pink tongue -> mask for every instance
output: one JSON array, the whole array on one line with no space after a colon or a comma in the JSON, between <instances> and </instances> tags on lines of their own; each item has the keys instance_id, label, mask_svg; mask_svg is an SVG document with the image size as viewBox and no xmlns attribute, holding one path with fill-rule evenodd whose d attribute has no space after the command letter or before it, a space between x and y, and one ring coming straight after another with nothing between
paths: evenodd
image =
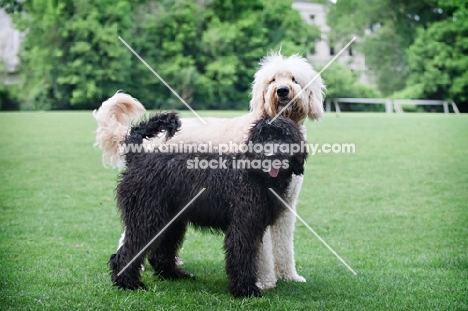
<instances>
[{"instance_id":1,"label":"pink tongue","mask_svg":"<svg viewBox=\"0 0 468 311\"><path fill-rule=\"evenodd\" d=\"M275 176L276 178L279 172L279 169L275 168L271 168L270 172L269 170L269 175L274 178Z\"/></svg>"}]
</instances>

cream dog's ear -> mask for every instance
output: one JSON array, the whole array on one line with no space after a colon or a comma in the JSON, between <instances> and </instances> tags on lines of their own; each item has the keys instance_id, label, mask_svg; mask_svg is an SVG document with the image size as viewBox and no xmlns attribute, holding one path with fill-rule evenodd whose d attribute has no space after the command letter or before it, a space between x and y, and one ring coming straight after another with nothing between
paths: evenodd
<instances>
[{"instance_id":1,"label":"cream dog's ear","mask_svg":"<svg viewBox=\"0 0 468 311\"><path fill-rule=\"evenodd\" d=\"M264 88L264 84L263 86L261 82L255 81L252 88L252 98L250 102L250 111L255 112L262 112L263 115L265 112L265 107Z\"/></svg>"},{"instance_id":2,"label":"cream dog's ear","mask_svg":"<svg viewBox=\"0 0 468 311\"><path fill-rule=\"evenodd\" d=\"M323 91L325 87L320 77L317 81L310 86L308 92L309 93L308 100L308 106L309 110L308 113L308 117L312 120L320 120L323 116L324 112L323 105Z\"/></svg>"}]
</instances>

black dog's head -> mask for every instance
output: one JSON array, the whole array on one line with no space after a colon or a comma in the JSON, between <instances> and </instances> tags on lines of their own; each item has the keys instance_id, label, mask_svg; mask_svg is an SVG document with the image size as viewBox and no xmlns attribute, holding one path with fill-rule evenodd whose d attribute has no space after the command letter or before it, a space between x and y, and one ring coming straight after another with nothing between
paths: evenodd
<instances>
[{"instance_id":1,"label":"black dog's head","mask_svg":"<svg viewBox=\"0 0 468 311\"><path fill-rule=\"evenodd\" d=\"M266 117L255 122L250 130L246 144L249 144L249 150L246 154L247 158L252 159L253 158L262 161L263 165L262 166L263 171L268 172L271 177L276 177L279 173L283 171L287 173L291 172L297 175L303 174L305 161L308 155L304 137L296 123L289 118L279 117L274 120Z\"/></svg>"}]
</instances>

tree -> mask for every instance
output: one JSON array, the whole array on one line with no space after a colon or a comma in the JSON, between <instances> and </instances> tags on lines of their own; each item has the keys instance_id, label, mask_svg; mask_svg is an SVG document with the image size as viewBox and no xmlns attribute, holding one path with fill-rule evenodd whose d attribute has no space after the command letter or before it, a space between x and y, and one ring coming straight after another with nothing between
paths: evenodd
<instances>
[{"instance_id":1,"label":"tree","mask_svg":"<svg viewBox=\"0 0 468 311\"><path fill-rule=\"evenodd\" d=\"M404 88L408 73L408 63L405 52L415 39L418 27L425 27L433 22L445 19L451 16L451 11L442 9L440 3L436 0L407 1L403 0L377 0L373 1L361 0L338 1L335 5L330 5L330 12L327 18L328 23L332 28L338 40L347 41L354 35L361 36L362 44L357 44L357 49L364 53L366 60L366 64L383 94L387 96L398 90Z\"/></svg>"},{"instance_id":2,"label":"tree","mask_svg":"<svg viewBox=\"0 0 468 311\"><path fill-rule=\"evenodd\" d=\"M408 51L409 77L407 83L407 90L412 90L413 93L407 94L413 97L422 97L432 99L449 100L453 100L457 103L464 103L468 102L468 10L463 1L453 2L456 7L452 17L441 21L432 23L428 28L419 28L417 34L415 42L409 47ZM467 107L464 105L460 106L466 111Z\"/></svg>"},{"instance_id":3,"label":"tree","mask_svg":"<svg viewBox=\"0 0 468 311\"><path fill-rule=\"evenodd\" d=\"M188 102L192 102L197 86L200 74L195 65L194 55L199 55L200 50L198 39L203 28L203 23L205 12L202 8L192 1L160 1L156 2L144 2L134 8L132 19L133 26L127 36L122 37L148 64L154 70L183 98ZM136 57L127 50L127 54L131 56L131 65L128 69L130 73L129 85L123 90L137 97L149 108L180 108L184 106L158 78Z\"/></svg>"},{"instance_id":4,"label":"tree","mask_svg":"<svg viewBox=\"0 0 468 311\"><path fill-rule=\"evenodd\" d=\"M81 109L96 105L111 94L129 79L121 67L128 68L130 57L125 49L116 39L121 29L128 29L130 22L128 15L131 8L128 2L124 1L115 2L111 0L105 0L97 2L84 0L70 0L57 2L53 0L38 0L31 2L24 2L23 7L25 13L16 16L17 26L27 33L21 55L21 98L24 102L24 109Z\"/></svg>"},{"instance_id":5,"label":"tree","mask_svg":"<svg viewBox=\"0 0 468 311\"><path fill-rule=\"evenodd\" d=\"M135 16L135 27L131 39L136 51L195 109L247 109L249 100L250 86L260 58L273 49L277 50L281 47L285 53L306 53L311 50L313 43L320 35L317 28L306 24L301 18L298 12L292 9L291 2L276 1L227 1L219 0L201 4L190 0L180 0L176 2L168 1L152 1L142 4ZM131 89L147 107L185 108L148 69L134 59L132 69L132 84Z\"/></svg>"},{"instance_id":6,"label":"tree","mask_svg":"<svg viewBox=\"0 0 468 311\"><path fill-rule=\"evenodd\" d=\"M27 0L22 1L20 0L0 0L0 8L3 8L6 12L10 14L22 12L25 4L29 3L29 1Z\"/></svg>"},{"instance_id":7,"label":"tree","mask_svg":"<svg viewBox=\"0 0 468 311\"><path fill-rule=\"evenodd\" d=\"M359 98L373 98L380 97L379 92L374 89L359 82L358 77L353 71L337 62L333 62L322 74L322 75L327 87L326 95L328 99L344 97ZM355 104L349 104L343 103L339 106L344 110L353 111L372 110L376 111L379 110L383 110L383 106L379 105Z\"/></svg>"},{"instance_id":8,"label":"tree","mask_svg":"<svg viewBox=\"0 0 468 311\"><path fill-rule=\"evenodd\" d=\"M226 109L248 108L250 87L259 59L270 51L281 49L286 54L312 52L314 42L320 35L317 28L306 24L291 6L291 1L272 0L206 1L180 0L176 1L164 0L104 0L100 1L80 0L37 0L33 1L1 0L0 4L16 16L16 25L28 33L23 44L21 74L23 78L21 96L27 109L71 109L96 108L100 103L118 90L126 91L138 98L149 108L185 108L182 104L153 73L118 40L119 35L179 94L195 108Z\"/></svg>"}]
</instances>

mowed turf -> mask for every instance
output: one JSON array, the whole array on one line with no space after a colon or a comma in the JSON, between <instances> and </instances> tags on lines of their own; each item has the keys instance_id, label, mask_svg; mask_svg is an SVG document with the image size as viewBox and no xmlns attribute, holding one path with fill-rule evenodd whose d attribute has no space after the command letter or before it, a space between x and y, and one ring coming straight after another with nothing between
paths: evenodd
<instances>
[{"instance_id":1,"label":"mowed turf","mask_svg":"<svg viewBox=\"0 0 468 311\"><path fill-rule=\"evenodd\" d=\"M353 275L298 221L295 233L295 247L298 272L307 279L307 283L278 282L277 289L265 292L262 298L235 299L228 293L222 246L223 236L189 230L181 252L185 269L197 276L196 280L162 281L153 277L150 267L143 274L143 279L150 289L146 291L125 291L112 287L107 262L115 249L122 229L114 200L117 171L102 167L100 150L93 148L95 124L90 112L37 112L33 113L1 113L0 119L0 309L5 310L51 309L56 310L234 310L242 309L279 310L468 310L468 115L420 114L389 115L385 114L329 114L319 123L307 122L309 143L354 143L356 148L355 154L331 154L319 153L310 157L307 163L305 180L298 205L298 213L359 274ZM202 116L234 116L240 112L201 112Z\"/></svg>"}]
</instances>

